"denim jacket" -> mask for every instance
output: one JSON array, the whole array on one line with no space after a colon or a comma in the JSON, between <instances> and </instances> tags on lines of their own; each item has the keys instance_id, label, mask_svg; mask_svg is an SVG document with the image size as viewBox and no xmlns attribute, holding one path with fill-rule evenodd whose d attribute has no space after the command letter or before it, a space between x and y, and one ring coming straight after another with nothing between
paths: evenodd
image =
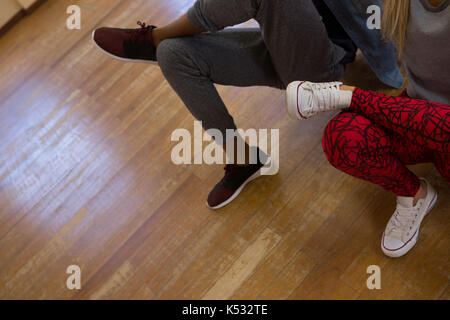
<instances>
[{"instance_id":1,"label":"denim jacket","mask_svg":"<svg viewBox=\"0 0 450 320\"><path fill-rule=\"evenodd\" d=\"M376 29L369 29L367 26L367 21L371 14L367 13L368 6L377 5L382 8L382 0L323 0L333 13L335 17L343 27L347 33L362 52L367 60L371 68L382 82L396 88L401 88L404 83L404 79L400 71L398 66L395 48L392 44L382 40L380 30Z\"/></svg>"}]
</instances>

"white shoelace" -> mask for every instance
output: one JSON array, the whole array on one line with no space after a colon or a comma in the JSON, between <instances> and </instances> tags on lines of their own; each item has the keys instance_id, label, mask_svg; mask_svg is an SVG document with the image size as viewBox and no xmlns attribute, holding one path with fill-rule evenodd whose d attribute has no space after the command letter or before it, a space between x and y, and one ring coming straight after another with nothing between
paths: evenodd
<instances>
[{"instance_id":1,"label":"white shoelace","mask_svg":"<svg viewBox=\"0 0 450 320\"><path fill-rule=\"evenodd\" d=\"M419 211L419 207L408 208L398 205L390 224L390 225L387 231L387 235L403 240L403 234L409 234L412 230L412 226L418 217Z\"/></svg>"},{"instance_id":2,"label":"white shoelace","mask_svg":"<svg viewBox=\"0 0 450 320\"><path fill-rule=\"evenodd\" d=\"M337 109L339 106L339 100L340 98L339 93L341 82L330 82L326 83L309 83L302 88L312 91L307 104L311 108L304 110L307 116L313 115L318 112L323 112Z\"/></svg>"}]
</instances>

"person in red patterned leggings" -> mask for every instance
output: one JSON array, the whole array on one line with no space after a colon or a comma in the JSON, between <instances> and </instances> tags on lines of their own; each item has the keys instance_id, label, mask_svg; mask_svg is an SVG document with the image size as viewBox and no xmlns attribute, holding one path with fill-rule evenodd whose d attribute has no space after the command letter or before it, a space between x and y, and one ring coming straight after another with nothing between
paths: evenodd
<instances>
[{"instance_id":1,"label":"person in red patterned leggings","mask_svg":"<svg viewBox=\"0 0 450 320\"><path fill-rule=\"evenodd\" d=\"M305 81L294 81L287 87L287 109L291 116L300 119L307 119L321 112L342 109L343 111L328 123L323 136L323 148L328 159L333 166L348 174L374 183L397 195L397 207L382 236L381 247L384 253L391 257L399 257L407 253L417 241L420 225L426 214L430 212L437 199L437 193L425 179L417 177L405 165L432 162L445 180L450 183L450 71L448 67L450 63L448 35L450 31L450 0L386 0L383 21L384 33L396 43L402 58L404 68L409 81L407 89L400 97L394 97L344 85L340 82L316 83ZM400 30L407 30L403 35Z\"/></svg>"},{"instance_id":2,"label":"person in red patterned leggings","mask_svg":"<svg viewBox=\"0 0 450 320\"><path fill-rule=\"evenodd\" d=\"M382 240L382 249L388 256L395 257L403 255L413 247L417 239L420 224L425 215L430 211L436 201L437 195L433 188L425 179L418 177L405 166L420 163L432 162L445 180L450 183L450 106L419 99L413 99L405 96L395 97L334 83L316 84L308 82L298 82L288 86L288 112L300 119L306 119L322 111L333 110L337 108L347 108L328 123L323 136L323 148L328 159L333 166L353 176L375 183L397 195L398 202L397 209L388 224Z\"/></svg>"},{"instance_id":3,"label":"person in red patterned leggings","mask_svg":"<svg viewBox=\"0 0 450 320\"><path fill-rule=\"evenodd\" d=\"M450 182L450 106L407 97L393 97L356 88L351 88L353 92L350 109L340 114L328 123L323 138L323 146L326 156L333 165L343 171L354 176L373 182L402 197L416 197L421 186L421 180L404 165L432 162L447 182Z\"/></svg>"}]
</instances>

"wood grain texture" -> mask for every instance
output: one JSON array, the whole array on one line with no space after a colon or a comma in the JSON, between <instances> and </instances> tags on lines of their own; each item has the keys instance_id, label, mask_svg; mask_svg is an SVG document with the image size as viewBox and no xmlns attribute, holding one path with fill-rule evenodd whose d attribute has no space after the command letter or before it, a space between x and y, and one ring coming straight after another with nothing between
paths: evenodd
<instances>
[{"instance_id":1,"label":"wood grain texture","mask_svg":"<svg viewBox=\"0 0 450 320\"><path fill-rule=\"evenodd\" d=\"M341 173L328 164L321 147L322 130L334 114L326 114L301 123L290 120L286 114L284 92L262 87L242 88L218 86L220 93L241 128L280 128L280 173L251 183L232 204L217 212L210 211L205 205L207 194L224 173L221 166L175 166L171 161L171 133L178 128L193 130L193 119L155 66L114 61L97 50L91 43L91 31L98 26L133 27L138 19L160 25L180 15L191 6L194 0L48 0L31 15L22 20L0 39L0 299L373 299L449 299L449 236L450 188L430 164L414 166L414 171L428 178L440 193L436 207L423 223L418 243L408 255L396 260L385 257L379 247L381 235L395 205L394 196L379 188ZM359 54L357 61L346 70L347 83L390 93L399 93L380 85ZM70 31L65 28L66 6L78 4L82 10L82 30ZM371 291L366 288L367 266L380 265L382 274L382 289ZM82 291L66 289L67 267L76 264L81 268Z\"/></svg>"}]
</instances>

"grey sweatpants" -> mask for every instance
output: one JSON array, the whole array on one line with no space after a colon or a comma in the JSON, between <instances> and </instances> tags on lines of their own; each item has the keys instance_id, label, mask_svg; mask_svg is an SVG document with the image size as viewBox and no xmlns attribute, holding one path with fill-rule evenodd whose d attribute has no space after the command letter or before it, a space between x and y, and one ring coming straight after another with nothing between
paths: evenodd
<instances>
[{"instance_id":1,"label":"grey sweatpants","mask_svg":"<svg viewBox=\"0 0 450 320\"><path fill-rule=\"evenodd\" d=\"M291 82L296 80L325 81L337 80L343 75L344 67L340 62L345 54L344 50L330 41L321 18L311 0L198 0L188 12L188 19L197 29L206 32L196 36L168 39L159 44L157 52L157 60L166 79L180 97L194 117L202 122L204 129L219 129L225 137L226 129L237 129L234 122L213 84L240 86L267 86L283 89ZM260 29L221 29L248 21L253 18L259 23Z\"/></svg>"}]
</instances>

